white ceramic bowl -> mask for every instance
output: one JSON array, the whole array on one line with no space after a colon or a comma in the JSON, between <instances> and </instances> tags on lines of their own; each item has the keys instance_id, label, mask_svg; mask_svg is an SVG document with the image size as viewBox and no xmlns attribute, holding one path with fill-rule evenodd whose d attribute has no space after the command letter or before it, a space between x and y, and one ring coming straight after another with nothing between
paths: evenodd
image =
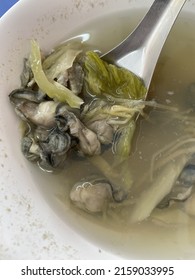
<instances>
[{"instance_id":1,"label":"white ceramic bowl","mask_svg":"<svg viewBox=\"0 0 195 280\"><path fill-rule=\"evenodd\" d=\"M83 259L154 258L178 258L183 249L175 245L172 254L168 255L164 252L160 252L157 248L142 247L141 243L131 247L129 239L135 240L133 234L128 236L102 227L80 216L66 205L57 205L54 198L47 197L45 188L41 192L41 187L46 185L46 178L30 164L26 162L20 151L20 138L19 123L9 102L8 97L9 92L20 85L19 76L22 69L22 58L28 54L30 39L36 38L44 50L49 50L58 43L72 36L79 34L79 30L83 32L90 22L96 20L100 22L102 17L129 9L129 17L133 16L134 10L148 7L154 1L130 0L54 0L21 0L0 19L0 35L1 41L0 64L0 172L0 259ZM115 43L124 37L125 32L121 23L123 19L116 16L113 20L118 22L122 34L115 38ZM195 12L195 1L188 1L183 10ZM103 35L99 34L100 41L101 35L109 41L109 34L105 26ZM188 253L181 255L187 258L194 258L193 249ZM140 235L140 241L145 234L143 231ZM112 47L113 41L106 48ZM109 25L112 26L112 20Z\"/></svg>"}]
</instances>

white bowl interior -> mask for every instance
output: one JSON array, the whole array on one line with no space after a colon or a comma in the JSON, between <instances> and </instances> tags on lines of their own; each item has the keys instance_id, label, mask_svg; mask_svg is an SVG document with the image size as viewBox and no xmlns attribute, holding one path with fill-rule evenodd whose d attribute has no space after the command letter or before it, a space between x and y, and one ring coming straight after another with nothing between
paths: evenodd
<instances>
[{"instance_id":1,"label":"white bowl interior","mask_svg":"<svg viewBox=\"0 0 195 280\"><path fill-rule=\"evenodd\" d=\"M113 13L121 15L122 11L129 10L129 14L133 19L134 9L140 9L139 16L132 21L131 30L152 1L107 0L86 1L57 0L53 1L43 0L20 0L0 21L1 50L0 55L0 90L1 94L0 111L0 150L1 174L0 181L1 191L2 225L4 229L2 248L2 258L116 258L120 257L129 258L177 258L181 253L183 257L194 258L193 250L178 245L179 239L183 237L183 233L167 243L172 246L172 252L167 255L167 251L159 243L157 230L155 237L150 227L143 233L141 227L139 234L133 227L131 231L113 229L102 225L92 218L79 215L78 211L73 211L69 204L65 204L58 199L58 187L52 195L47 195L47 190L55 186L55 178L50 175L44 175L37 167L27 163L20 151L20 136L19 123L11 106L8 99L9 92L20 85L19 76L21 72L23 59L29 52L30 41L33 37L38 40L42 49L47 51L60 42L74 36L85 33L85 29L91 21L100 25L100 32L97 37L91 39L91 43L95 44L103 38L109 38L109 32L101 23L102 19ZM127 31L120 25L122 19L116 17L107 23L112 30L112 20L118 21L119 35L105 47L104 52L125 37ZM188 1L184 10L195 13L195 1ZM60 181L63 185L66 181L62 177ZM48 249L38 250L39 246ZM166 241L161 239L161 244ZM148 245L144 244L147 239ZM103 250L101 254L99 248ZM52 242L56 244L52 246Z\"/></svg>"}]
</instances>

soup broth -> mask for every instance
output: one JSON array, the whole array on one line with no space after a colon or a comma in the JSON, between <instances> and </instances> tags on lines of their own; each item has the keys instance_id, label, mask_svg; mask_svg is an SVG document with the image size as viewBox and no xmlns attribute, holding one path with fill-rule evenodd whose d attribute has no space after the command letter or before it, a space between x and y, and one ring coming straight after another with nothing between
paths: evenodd
<instances>
[{"instance_id":1,"label":"soup broth","mask_svg":"<svg viewBox=\"0 0 195 280\"><path fill-rule=\"evenodd\" d=\"M135 206L135 202L139 200L140 195L144 193L158 177L160 170L168 165L172 160L174 164L179 160L175 155L175 147L181 145L184 155L186 146L181 144L187 135L187 127L193 130L193 118L195 121L193 98L189 97L189 89L195 81L195 35L194 31L195 21L192 15L183 13L179 17L166 42L156 68L148 96L148 100L154 100L159 104L167 106L167 109L146 107L144 116L140 116L138 120L130 157L122 168L114 167L113 170L117 183L128 188L130 196L124 203L111 206L101 215L91 215L73 206L69 199L70 188L83 177L92 173L97 173L97 160L92 160L75 158L68 160L65 169L57 174L48 174L39 170L34 165L31 174L43 193L47 193L48 199L60 216L88 239L105 248L123 257L144 258L193 258L191 247L195 245L195 216L188 214L184 206L184 202L175 202L171 206L161 209L156 207L150 215L140 222L132 223L131 218ZM83 38L90 47L100 50L104 53L125 38L129 31L130 26L132 30L143 15L145 11L139 10L137 11L126 11L103 18L98 19L85 26L80 27L74 34L67 34L65 39L77 37ZM113 158L111 150L105 151L100 160L100 165L112 166ZM128 177L129 185L124 182L124 176ZM156 189L163 182L157 181Z\"/></svg>"}]
</instances>

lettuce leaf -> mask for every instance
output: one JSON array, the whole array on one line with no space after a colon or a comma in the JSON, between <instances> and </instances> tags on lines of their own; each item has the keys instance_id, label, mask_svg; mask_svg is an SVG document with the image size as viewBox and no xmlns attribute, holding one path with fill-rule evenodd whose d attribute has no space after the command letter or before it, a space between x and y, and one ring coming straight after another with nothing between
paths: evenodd
<instances>
[{"instance_id":1,"label":"lettuce leaf","mask_svg":"<svg viewBox=\"0 0 195 280\"><path fill-rule=\"evenodd\" d=\"M98 96L106 94L115 97L123 98L128 99L141 99L145 97L147 91L144 85L143 81L134 74L127 69L121 68L111 64L109 64L101 59L98 54L92 51L87 51L84 66L86 73L86 80L90 94Z\"/></svg>"},{"instance_id":2,"label":"lettuce leaf","mask_svg":"<svg viewBox=\"0 0 195 280\"><path fill-rule=\"evenodd\" d=\"M81 44L75 43L69 44L71 43L67 44L63 44L54 49L54 51L48 56L44 59L43 64L43 69L48 79L53 79L53 80L59 77L62 73L64 74L66 70L67 70L72 67L74 61L78 54L82 52L81 48Z\"/></svg>"}]
</instances>

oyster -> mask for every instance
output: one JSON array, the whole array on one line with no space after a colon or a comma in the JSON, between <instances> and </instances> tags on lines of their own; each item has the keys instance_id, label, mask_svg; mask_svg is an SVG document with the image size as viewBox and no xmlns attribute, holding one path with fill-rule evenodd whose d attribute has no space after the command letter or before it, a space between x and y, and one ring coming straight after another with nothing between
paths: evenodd
<instances>
[{"instance_id":1,"label":"oyster","mask_svg":"<svg viewBox=\"0 0 195 280\"><path fill-rule=\"evenodd\" d=\"M112 192L113 192L111 184L105 178L101 178L97 176L90 176L86 178L84 178L79 182L75 184L71 190L70 194L70 198L73 203L79 208L91 213L96 213L101 212L105 210L109 202L113 202L114 200Z\"/></svg>"},{"instance_id":2,"label":"oyster","mask_svg":"<svg viewBox=\"0 0 195 280\"><path fill-rule=\"evenodd\" d=\"M112 122L112 118L110 117L105 113L104 114L103 108L108 107L108 103L104 100L96 99L94 101L86 104L85 105L82 110L81 115L81 119L84 124L90 129L95 132L99 140L102 144L108 144L112 143L113 138L116 128L114 124Z\"/></svg>"},{"instance_id":3,"label":"oyster","mask_svg":"<svg viewBox=\"0 0 195 280\"><path fill-rule=\"evenodd\" d=\"M41 158L40 157L41 150L39 146L35 141L32 134L27 136L23 137L21 143L21 148L22 152L26 158L30 161L35 162L33 161L37 161Z\"/></svg>"},{"instance_id":4,"label":"oyster","mask_svg":"<svg viewBox=\"0 0 195 280\"><path fill-rule=\"evenodd\" d=\"M84 72L82 67L79 62L75 61L70 69L68 69L68 79L70 87L70 88L74 94L79 95L81 93L83 85L84 77Z\"/></svg>"},{"instance_id":5,"label":"oyster","mask_svg":"<svg viewBox=\"0 0 195 280\"><path fill-rule=\"evenodd\" d=\"M183 184L187 186L195 184L195 165L193 164L189 164L186 166L185 167L180 175L179 179L182 183Z\"/></svg>"},{"instance_id":6,"label":"oyster","mask_svg":"<svg viewBox=\"0 0 195 280\"><path fill-rule=\"evenodd\" d=\"M101 150L101 146L96 134L91 130L84 125L77 117L74 113L69 111L66 106L58 106L59 110L57 110L55 119L58 125L58 128L64 128L68 129L71 136L78 139L78 147L81 152L85 155L89 155L91 156L100 154Z\"/></svg>"},{"instance_id":7,"label":"oyster","mask_svg":"<svg viewBox=\"0 0 195 280\"><path fill-rule=\"evenodd\" d=\"M67 157L67 153L71 147L71 139L69 134L67 133L60 134L59 132L55 131L49 135L47 141L41 142L39 144L42 150L43 151L41 160L39 164L43 168L48 165L49 166L53 168L62 167L64 166Z\"/></svg>"},{"instance_id":8,"label":"oyster","mask_svg":"<svg viewBox=\"0 0 195 280\"><path fill-rule=\"evenodd\" d=\"M42 169L47 170L52 168L63 167L67 157L67 153L71 147L71 136L67 133L62 133L56 129L49 131L38 129L33 132L31 132L27 135L22 138L21 149L25 157L30 161L37 162Z\"/></svg>"},{"instance_id":9,"label":"oyster","mask_svg":"<svg viewBox=\"0 0 195 280\"><path fill-rule=\"evenodd\" d=\"M23 70L20 77L21 79L21 86L24 87L29 87L33 85L35 81L34 80L33 74L30 66L29 60L26 58L24 58L23 65Z\"/></svg>"},{"instance_id":10,"label":"oyster","mask_svg":"<svg viewBox=\"0 0 195 280\"><path fill-rule=\"evenodd\" d=\"M192 194L194 190L195 180L195 165L191 164L187 164L189 165L186 165L178 178L178 179L175 185L172 189L170 193L159 203L158 208L165 208L170 206L172 202L183 202L187 200Z\"/></svg>"},{"instance_id":11,"label":"oyster","mask_svg":"<svg viewBox=\"0 0 195 280\"><path fill-rule=\"evenodd\" d=\"M40 91L36 91L28 88L19 88L14 90L9 94L10 102L16 106L21 103L24 102L28 101L36 103L41 103L41 102L46 100L46 95Z\"/></svg>"},{"instance_id":12,"label":"oyster","mask_svg":"<svg viewBox=\"0 0 195 280\"><path fill-rule=\"evenodd\" d=\"M41 92L37 91L34 91L30 89L19 89L12 91L9 96L10 100L15 106L15 111L17 114L22 120L30 122L36 125L40 125L49 128L53 127L55 123L55 114L56 108L59 102L52 101L48 101L45 99L45 95Z\"/></svg>"},{"instance_id":13,"label":"oyster","mask_svg":"<svg viewBox=\"0 0 195 280\"><path fill-rule=\"evenodd\" d=\"M70 193L70 199L74 205L81 209L91 213L99 213L104 211L108 207L110 203L120 203L127 199L127 193L122 189L117 186L105 177L100 175L92 175L82 179L73 186Z\"/></svg>"},{"instance_id":14,"label":"oyster","mask_svg":"<svg viewBox=\"0 0 195 280\"><path fill-rule=\"evenodd\" d=\"M46 102L42 102L39 104L38 105L32 102L25 102L17 106L16 107L15 109L17 114L21 116L22 119L32 122L33 124L42 126L48 128L52 128L55 124L55 111L58 104L59 103L57 103L53 101L44 101Z\"/></svg>"}]
</instances>

